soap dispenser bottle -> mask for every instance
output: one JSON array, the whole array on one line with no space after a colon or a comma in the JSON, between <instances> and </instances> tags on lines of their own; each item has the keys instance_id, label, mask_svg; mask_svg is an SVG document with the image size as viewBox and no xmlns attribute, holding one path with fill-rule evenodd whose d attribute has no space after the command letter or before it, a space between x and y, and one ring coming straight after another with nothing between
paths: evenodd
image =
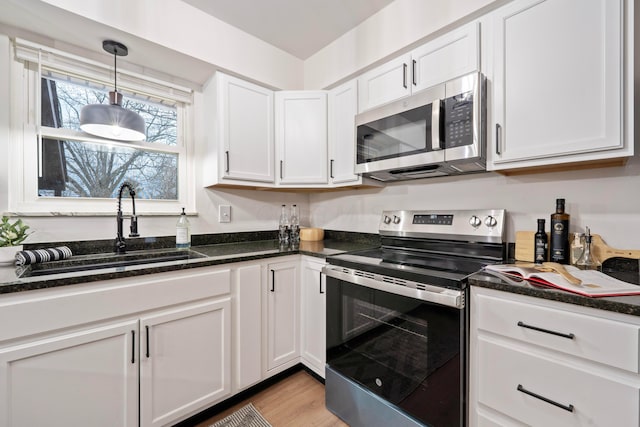
<instances>
[{"instance_id":1,"label":"soap dispenser bottle","mask_svg":"<svg viewBox=\"0 0 640 427\"><path fill-rule=\"evenodd\" d=\"M185 212L185 208L182 208L182 212L177 222L176 227L176 249L188 249L191 245L191 241L190 224L188 220Z\"/></svg>"}]
</instances>

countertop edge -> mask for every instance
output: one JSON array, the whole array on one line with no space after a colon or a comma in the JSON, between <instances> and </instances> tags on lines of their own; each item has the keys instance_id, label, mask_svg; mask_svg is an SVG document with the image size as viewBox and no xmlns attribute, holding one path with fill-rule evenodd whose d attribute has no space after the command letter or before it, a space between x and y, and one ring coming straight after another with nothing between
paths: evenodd
<instances>
[{"instance_id":1,"label":"countertop edge","mask_svg":"<svg viewBox=\"0 0 640 427\"><path fill-rule=\"evenodd\" d=\"M469 276L468 281L471 286L475 286L522 295L576 305L583 307L588 307L627 315L640 316L640 296L631 296L609 297L592 298L583 296L560 290L543 288L532 285L525 281L516 284L507 282L498 277L484 271L480 271Z\"/></svg>"}]
</instances>

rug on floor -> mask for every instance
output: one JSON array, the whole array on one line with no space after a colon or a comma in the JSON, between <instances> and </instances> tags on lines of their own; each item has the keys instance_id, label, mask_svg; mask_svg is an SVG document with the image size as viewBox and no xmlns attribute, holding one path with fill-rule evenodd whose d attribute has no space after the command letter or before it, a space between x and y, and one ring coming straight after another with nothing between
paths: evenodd
<instances>
[{"instance_id":1,"label":"rug on floor","mask_svg":"<svg viewBox=\"0 0 640 427\"><path fill-rule=\"evenodd\" d=\"M262 416L254 406L250 403L249 403L223 419L218 421L209 427L272 427Z\"/></svg>"}]
</instances>

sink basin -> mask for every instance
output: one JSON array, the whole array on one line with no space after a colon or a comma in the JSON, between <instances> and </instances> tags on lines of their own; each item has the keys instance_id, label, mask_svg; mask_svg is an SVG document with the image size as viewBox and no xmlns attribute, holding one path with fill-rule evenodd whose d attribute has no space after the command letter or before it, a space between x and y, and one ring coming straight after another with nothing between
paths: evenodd
<instances>
[{"instance_id":1,"label":"sink basin","mask_svg":"<svg viewBox=\"0 0 640 427\"><path fill-rule=\"evenodd\" d=\"M156 250L134 251L124 254L99 254L75 256L68 259L44 263L33 264L26 266L20 277L32 277L101 269L119 267L123 267L193 259L206 257L207 256L191 249L184 250L164 249L158 249Z\"/></svg>"}]
</instances>

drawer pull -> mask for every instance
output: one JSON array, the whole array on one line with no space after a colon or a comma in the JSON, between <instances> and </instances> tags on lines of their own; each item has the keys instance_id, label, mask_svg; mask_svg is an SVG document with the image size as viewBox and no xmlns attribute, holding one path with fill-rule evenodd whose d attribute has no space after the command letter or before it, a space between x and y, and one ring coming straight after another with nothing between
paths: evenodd
<instances>
[{"instance_id":1,"label":"drawer pull","mask_svg":"<svg viewBox=\"0 0 640 427\"><path fill-rule=\"evenodd\" d=\"M518 384L517 389L518 391L548 403L563 409L569 412L573 412L575 407L571 404L567 406L557 402L535 393L527 390L520 384Z\"/></svg>"},{"instance_id":2,"label":"drawer pull","mask_svg":"<svg viewBox=\"0 0 640 427\"><path fill-rule=\"evenodd\" d=\"M526 324L521 321L517 322L517 326L534 330L541 332L550 334L558 336L569 339L574 339L575 335L572 333L567 334L538 327Z\"/></svg>"}]
</instances>

